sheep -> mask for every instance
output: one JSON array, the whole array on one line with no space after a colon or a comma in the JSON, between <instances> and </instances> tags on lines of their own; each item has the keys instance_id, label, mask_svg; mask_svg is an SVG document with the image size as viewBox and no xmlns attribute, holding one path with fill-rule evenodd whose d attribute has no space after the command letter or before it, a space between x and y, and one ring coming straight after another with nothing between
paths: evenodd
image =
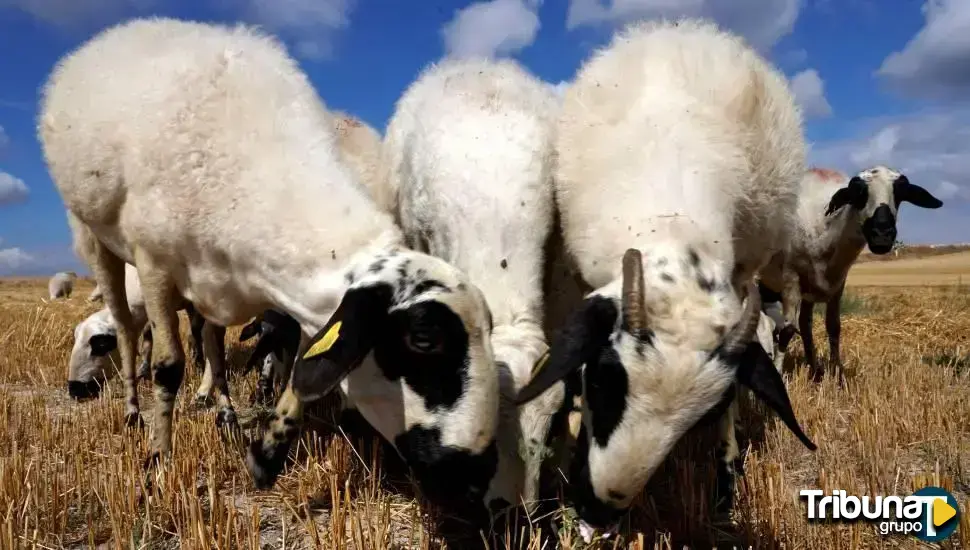
<instances>
[{"instance_id":1,"label":"sheep","mask_svg":"<svg viewBox=\"0 0 970 550\"><path fill-rule=\"evenodd\" d=\"M88 303L89 302L103 301L103 294L100 285L96 285L95 287L89 295L87 299Z\"/></svg>"},{"instance_id":2,"label":"sheep","mask_svg":"<svg viewBox=\"0 0 970 550\"><path fill-rule=\"evenodd\" d=\"M279 40L250 25L225 26L163 18L135 19L108 28L60 60L44 87L38 129L48 169L66 206L93 235L94 271L116 323L123 369L134 369L134 335L122 279L125 260L136 265L155 339L152 365L155 400L147 468L172 453L172 410L184 369L173 298L182 295L209 321L223 326L241 324L270 307L292 315L309 337L265 430L249 447L245 461L258 489L273 486L302 423L304 406L337 388L416 470L451 479L455 493L481 494L495 466L499 384L487 338L488 318L484 295L458 270L440 259L406 249L400 229L375 205L336 151L336 135L325 104Z\"/></svg>"},{"instance_id":3,"label":"sheep","mask_svg":"<svg viewBox=\"0 0 970 550\"><path fill-rule=\"evenodd\" d=\"M840 343L840 303L849 270L866 245L874 254L883 255L892 251L897 235L896 222L901 202L908 202L921 208L936 209L944 204L921 186L910 183L908 178L897 170L880 164L858 172L852 179L837 170L814 168L807 170L801 181L794 232L788 248L776 254L760 275L760 285L774 295L773 303L784 302L785 316L774 313L776 323L792 331L793 324L788 318L800 299L801 306L798 310L798 333L802 339L811 374L817 382L824 376L824 369L819 367L812 335L813 312L816 303L826 303L825 327L828 334L830 349L829 363L841 372Z\"/></svg>"},{"instance_id":4,"label":"sheep","mask_svg":"<svg viewBox=\"0 0 970 550\"><path fill-rule=\"evenodd\" d=\"M52 300L59 298L70 298L77 275L75 271L69 271L65 272L59 272L52 276L48 283L49 299Z\"/></svg>"},{"instance_id":5,"label":"sheep","mask_svg":"<svg viewBox=\"0 0 970 550\"><path fill-rule=\"evenodd\" d=\"M252 398L252 402L263 405L269 403L274 394L274 380L281 380L284 385L289 378L294 360L300 344L301 330L299 323L292 317L280 311L267 309L244 327L239 336L240 343L258 335L258 341L246 363L245 372L258 368L259 376L256 390Z\"/></svg>"},{"instance_id":6,"label":"sheep","mask_svg":"<svg viewBox=\"0 0 970 550\"><path fill-rule=\"evenodd\" d=\"M74 339L68 367L68 392L71 397L78 400L98 397L105 382L114 375L116 361L110 355L117 355L117 333L116 324L109 308L105 307L82 320L74 329ZM150 377L150 363L153 341L136 267L126 263L125 270L126 295L135 333L144 329L141 353L142 361L133 381L126 380L126 384L136 385L138 379ZM185 302L182 309L186 310L190 323L190 348L196 368L201 369L205 363L203 381L196 393L196 403L201 406L207 403L212 392L212 363L216 362L216 368L222 368L223 355L216 354L203 360L203 328L204 320L189 303ZM136 407L138 396L134 396Z\"/></svg>"},{"instance_id":7,"label":"sheep","mask_svg":"<svg viewBox=\"0 0 970 550\"><path fill-rule=\"evenodd\" d=\"M703 20L635 23L619 32L608 45L585 62L565 94L557 130L555 192L566 249L590 293L552 340L548 362L516 399L527 403L552 382L579 370L583 381L583 425L569 471L570 496L587 539L598 528L609 532L680 437L707 413L721 418L722 448L718 453L718 494L729 495L733 481L733 461L739 455L734 435L735 382L746 386L770 405L808 448L816 448L797 423L782 379L763 348L753 341L760 314L760 299L751 278L773 253L784 248L795 206L798 180L804 169L804 144L800 116L784 77L740 39Z\"/></svg>"},{"instance_id":8,"label":"sheep","mask_svg":"<svg viewBox=\"0 0 970 550\"><path fill-rule=\"evenodd\" d=\"M558 103L550 88L511 60L463 59L430 64L403 93L387 126L381 162L388 179L384 181L407 241L412 248L441 258L466 273L484 294L492 316L490 340L506 404L500 407L499 468L484 496L483 506L493 513L522 501L530 509L536 503L541 461L553 416L562 403L564 390L561 384L519 410L512 402L516 394L530 379L534 367L548 350L543 331L543 300L544 248L553 223L552 174L554 164L553 135Z\"/></svg>"},{"instance_id":9,"label":"sheep","mask_svg":"<svg viewBox=\"0 0 970 550\"><path fill-rule=\"evenodd\" d=\"M381 211L391 213L394 209L393 196L385 183L387 178L380 172L380 161L382 138L376 130L356 117L342 111L335 111L332 115L337 137L337 144L341 159L353 170L357 177Z\"/></svg>"}]
</instances>

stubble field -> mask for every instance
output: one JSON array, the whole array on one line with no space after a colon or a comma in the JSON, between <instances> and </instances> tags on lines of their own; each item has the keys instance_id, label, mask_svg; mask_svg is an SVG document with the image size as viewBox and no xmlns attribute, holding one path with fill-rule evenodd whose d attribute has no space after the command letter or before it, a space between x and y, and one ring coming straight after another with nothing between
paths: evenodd
<instances>
[{"instance_id":1,"label":"stubble field","mask_svg":"<svg viewBox=\"0 0 970 550\"><path fill-rule=\"evenodd\" d=\"M189 367L176 407L174 455L146 493L142 462L148 450L146 433L124 427L122 387L117 376L101 399L77 404L66 396L66 367L76 323L102 306L84 301L93 284L82 280L71 299L46 302L46 281L37 279L0 281L0 548L294 548L483 548L482 536L464 529L444 511L420 504L400 464L366 438L339 427L325 406L315 411L294 461L272 491L256 492L244 467L242 440L223 437L214 425L215 411L194 409L191 401L202 374ZM746 454L731 522L713 521L708 510L714 477L713 434L709 428L688 435L654 478L625 521L624 538L594 542L593 547L668 548L923 548L913 537L882 537L871 523L813 525L806 520L800 488L843 489L852 494L905 494L928 484L943 486L958 498L963 513L958 530L942 547L970 549L970 252L925 258L860 264L853 270L844 302L842 349L848 383L844 389L830 376L817 386L805 375L800 340L793 340L788 388L798 419L820 449L811 454L771 415L743 402L739 439ZM536 517L535 528L519 524L521 536L502 536L491 548L583 548L569 516L559 512L558 532L549 533L549 523ZM256 376L240 372L249 348L236 342L240 327L232 327L227 340L227 355L234 370L229 382L244 428L255 424L256 411L248 407ZM827 340L819 317L814 329L820 355L827 357ZM151 409L151 386L143 381L139 391L144 416Z\"/></svg>"}]
</instances>

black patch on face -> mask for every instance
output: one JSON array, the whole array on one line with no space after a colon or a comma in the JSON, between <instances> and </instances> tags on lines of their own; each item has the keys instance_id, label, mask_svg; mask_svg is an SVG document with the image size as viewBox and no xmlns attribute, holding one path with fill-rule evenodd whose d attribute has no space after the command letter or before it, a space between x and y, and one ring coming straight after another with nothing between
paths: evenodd
<instances>
[{"instance_id":1,"label":"black patch on face","mask_svg":"<svg viewBox=\"0 0 970 550\"><path fill-rule=\"evenodd\" d=\"M695 269L699 267L700 263L700 259L698 254L694 248L690 247L687 249L688 259L691 267L695 268Z\"/></svg>"},{"instance_id":2,"label":"black patch on face","mask_svg":"<svg viewBox=\"0 0 970 550\"><path fill-rule=\"evenodd\" d=\"M670 274L666 272L662 272L661 275L661 279L666 282L671 283L675 282L674 281L674 277Z\"/></svg>"},{"instance_id":3,"label":"black patch on face","mask_svg":"<svg viewBox=\"0 0 970 550\"><path fill-rule=\"evenodd\" d=\"M702 276L697 276L697 282L700 288L706 292L709 293L713 292L715 288L715 284L713 280L706 278Z\"/></svg>"},{"instance_id":4,"label":"black patch on face","mask_svg":"<svg viewBox=\"0 0 970 550\"><path fill-rule=\"evenodd\" d=\"M437 290L443 292L451 292L451 289L439 281L429 279L421 282L414 286L413 295L417 296L431 290Z\"/></svg>"},{"instance_id":5,"label":"black patch on face","mask_svg":"<svg viewBox=\"0 0 970 550\"><path fill-rule=\"evenodd\" d=\"M591 480L588 461L589 445L589 439L584 425L578 434L577 443L570 465L570 489L569 494L570 500L580 519L585 521L592 527L604 529L617 522L626 510L616 509L608 503L598 499L594 492Z\"/></svg>"},{"instance_id":6,"label":"black patch on face","mask_svg":"<svg viewBox=\"0 0 970 550\"><path fill-rule=\"evenodd\" d=\"M370 265L367 270L370 273L378 273L383 270L387 262L387 258L379 258Z\"/></svg>"},{"instance_id":7,"label":"black patch on face","mask_svg":"<svg viewBox=\"0 0 970 550\"><path fill-rule=\"evenodd\" d=\"M89 339L89 344L91 349L90 353L91 357L102 357L106 355L117 348L117 336L114 334L107 333L105 334L98 334L92 335Z\"/></svg>"},{"instance_id":8,"label":"black patch on face","mask_svg":"<svg viewBox=\"0 0 970 550\"><path fill-rule=\"evenodd\" d=\"M468 335L461 320L450 308L440 302L428 301L418 303L406 309L392 312L387 321L385 333L375 351L377 364L388 379L395 380L403 377L409 387L424 398L425 406L430 410L439 407L452 407L464 392L467 385L468 375ZM409 335L413 338L425 335L440 345L438 350L430 353L423 353L412 349L405 343Z\"/></svg>"},{"instance_id":9,"label":"black patch on face","mask_svg":"<svg viewBox=\"0 0 970 550\"><path fill-rule=\"evenodd\" d=\"M506 259L503 259L500 264L500 265L502 269L506 269L508 265L508 263Z\"/></svg>"},{"instance_id":10,"label":"black patch on face","mask_svg":"<svg viewBox=\"0 0 970 550\"><path fill-rule=\"evenodd\" d=\"M595 365L587 365L585 372L585 399L591 415L592 435L599 447L605 447L620 422L625 411L629 385L628 376L618 354L612 346L603 346Z\"/></svg>"},{"instance_id":11,"label":"black patch on face","mask_svg":"<svg viewBox=\"0 0 970 550\"><path fill-rule=\"evenodd\" d=\"M99 396L104 380L94 379L86 382L68 380L68 390L70 397L76 400L81 400L95 398Z\"/></svg>"},{"instance_id":12,"label":"black patch on face","mask_svg":"<svg viewBox=\"0 0 970 550\"><path fill-rule=\"evenodd\" d=\"M440 429L434 428L414 427L395 438L395 445L417 478L423 492L431 500L437 503L461 506L473 504L480 506L489 484L497 469L498 455L496 444L493 440L481 454L472 454L465 450L442 445Z\"/></svg>"},{"instance_id":13,"label":"black patch on face","mask_svg":"<svg viewBox=\"0 0 970 550\"><path fill-rule=\"evenodd\" d=\"M844 206L849 205L857 210L862 210L868 202L868 184L858 176L854 176L845 187L839 189L832 197L826 209L825 214L827 216L837 211Z\"/></svg>"},{"instance_id":14,"label":"black patch on face","mask_svg":"<svg viewBox=\"0 0 970 550\"><path fill-rule=\"evenodd\" d=\"M864 221L862 227L862 232L871 251L876 254L885 254L891 251L896 239L897 233L895 218L889 206L883 203L874 211L873 215Z\"/></svg>"}]
</instances>

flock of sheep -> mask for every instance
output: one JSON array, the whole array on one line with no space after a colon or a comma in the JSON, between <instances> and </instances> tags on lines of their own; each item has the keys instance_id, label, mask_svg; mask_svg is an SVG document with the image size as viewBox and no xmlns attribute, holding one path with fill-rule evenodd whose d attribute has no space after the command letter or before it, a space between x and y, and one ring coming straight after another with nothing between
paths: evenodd
<instances>
[{"instance_id":1,"label":"flock of sheep","mask_svg":"<svg viewBox=\"0 0 970 550\"><path fill-rule=\"evenodd\" d=\"M225 328L251 320L242 337L260 336L251 364L260 370L260 402L280 394L270 420L248 450L247 464L258 488L272 487L300 430L305 405L338 388L346 408L354 408L400 453L431 500L496 512L520 505L533 510L551 460L571 437L567 493L587 540L598 531L608 534L682 435L697 423L718 421L721 435L717 491L722 507L730 504L738 449L734 429L739 384L770 406L808 449L816 449L796 421L778 365L790 338L800 331L813 372L821 376L811 339L812 306L824 301L833 363L838 363L839 303L848 269L866 244L877 255L891 251L900 202L936 209L943 203L898 172L880 165L853 175L807 168L801 116L785 77L739 38L702 20L632 24L584 63L563 97L512 60L449 60L427 67L399 100L383 137L351 115L330 111L278 40L256 29L157 18L132 20L102 32L58 62L44 89L38 129L49 171L67 207L76 252L92 269L107 307L77 325L68 388L76 398L97 396L119 355L129 424L139 423L138 378L154 381L150 466L172 453L172 413L185 368L176 311L189 311L197 362L207 369L196 399L216 401L220 425L237 423L223 365ZM144 330L143 363L136 369L136 342ZM800 300L799 331L792 321Z\"/></svg>"}]
</instances>

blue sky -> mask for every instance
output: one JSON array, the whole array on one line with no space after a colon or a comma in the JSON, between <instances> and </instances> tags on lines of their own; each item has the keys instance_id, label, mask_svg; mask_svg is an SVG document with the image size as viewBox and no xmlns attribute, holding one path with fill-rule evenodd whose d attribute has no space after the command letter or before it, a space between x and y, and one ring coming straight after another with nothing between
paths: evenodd
<instances>
[{"instance_id":1,"label":"blue sky","mask_svg":"<svg viewBox=\"0 0 970 550\"><path fill-rule=\"evenodd\" d=\"M132 16L156 14L211 21L244 21L259 24L283 38L330 107L350 111L382 131L398 97L424 65L448 55L513 56L552 85L565 85L592 50L606 43L615 28L634 19L692 15L709 17L744 36L787 74L806 115L806 130L812 164L853 171L882 162L904 171L913 183L924 186L946 202L943 208L930 212L907 204L901 208L900 239L914 243L970 242L970 4L969 0L571 0L493 0L481 2L425 0L0 0L0 275L48 273L65 267L85 271L72 253L62 202L47 174L34 129L38 90L58 58L104 27Z\"/></svg>"}]
</instances>

